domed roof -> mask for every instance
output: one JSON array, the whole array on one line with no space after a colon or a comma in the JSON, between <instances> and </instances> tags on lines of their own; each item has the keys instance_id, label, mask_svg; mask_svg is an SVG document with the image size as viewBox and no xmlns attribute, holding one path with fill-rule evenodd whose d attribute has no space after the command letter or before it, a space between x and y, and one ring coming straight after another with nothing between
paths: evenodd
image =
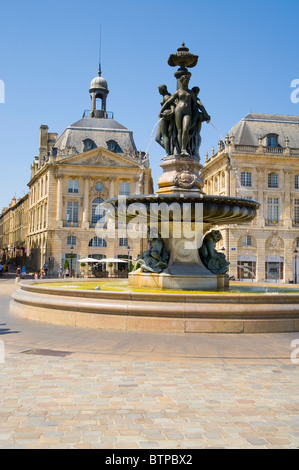
<instances>
[{"instance_id":1,"label":"domed roof","mask_svg":"<svg viewBox=\"0 0 299 470\"><path fill-rule=\"evenodd\" d=\"M93 89L108 89L108 85L106 80L101 76L101 67L99 64L98 76L94 78L91 82L90 86L90 90Z\"/></svg>"},{"instance_id":2,"label":"domed roof","mask_svg":"<svg viewBox=\"0 0 299 470\"><path fill-rule=\"evenodd\" d=\"M97 77L96 77L92 80L90 85L90 89L101 88L101 89L103 88L107 89L108 87L107 81L104 78L100 76L99 76Z\"/></svg>"}]
</instances>

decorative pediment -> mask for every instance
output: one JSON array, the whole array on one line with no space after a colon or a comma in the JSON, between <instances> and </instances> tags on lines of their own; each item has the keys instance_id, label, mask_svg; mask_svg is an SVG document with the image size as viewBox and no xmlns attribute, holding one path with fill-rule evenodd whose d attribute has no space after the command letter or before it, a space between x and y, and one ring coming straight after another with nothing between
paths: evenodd
<instances>
[{"instance_id":1,"label":"decorative pediment","mask_svg":"<svg viewBox=\"0 0 299 470\"><path fill-rule=\"evenodd\" d=\"M128 159L127 157L120 155L105 149L101 149L97 148L90 151L86 152L80 154L67 157L59 162L65 164L91 166L114 167L122 167L139 168L139 165L136 161L136 164Z\"/></svg>"}]
</instances>

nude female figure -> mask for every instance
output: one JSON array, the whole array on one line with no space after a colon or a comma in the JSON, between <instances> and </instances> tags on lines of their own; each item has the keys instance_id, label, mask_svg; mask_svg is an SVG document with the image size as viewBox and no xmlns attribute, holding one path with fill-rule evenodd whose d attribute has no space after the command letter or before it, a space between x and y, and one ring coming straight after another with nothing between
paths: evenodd
<instances>
[{"instance_id":1,"label":"nude female figure","mask_svg":"<svg viewBox=\"0 0 299 470\"><path fill-rule=\"evenodd\" d=\"M180 79L182 86L165 102L160 111L159 117L162 117L162 113L173 103L176 101L175 114L175 120L177 131L177 137L181 155L184 156L191 156L187 148L189 143L190 137L189 132L191 128L193 120L193 111L195 107L196 103L196 98L194 93L190 90L188 88L189 81L190 79L188 75L183 75Z\"/></svg>"},{"instance_id":2,"label":"nude female figure","mask_svg":"<svg viewBox=\"0 0 299 470\"><path fill-rule=\"evenodd\" d=\"M156 142L160 144L165 150L167 155L171 155L171 152L172 123L173 119L174 106L171 106L170 109L166 109L164 112L160 113L159 117L161 118L156 136L155 138ZM158 87L159 93L164 97L160 103L162 107L171 96L167 89L167 86L163 84Z\"/></svg>"}]
</instances>

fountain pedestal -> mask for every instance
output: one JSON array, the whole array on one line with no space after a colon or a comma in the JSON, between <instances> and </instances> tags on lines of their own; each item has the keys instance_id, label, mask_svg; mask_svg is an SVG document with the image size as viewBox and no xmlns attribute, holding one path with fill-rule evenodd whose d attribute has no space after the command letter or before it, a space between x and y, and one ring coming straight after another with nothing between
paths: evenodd
<instances>
[{"instance_id":1,"label":"fountain pedestal","mask_svg":"<svg viewBox=\"0 0 299 470\"><path fill-rule=\"evenodd\" d=\"M183 192L185 194L203 194L202 188L205 185L199 175L199 171L203 168L199 161L198 157L194 156L186 157L171 155L163 158L163 162L159 165L163 168L163 173L159 179L158 182L159 189L157 190L157 194L179 194Z\"/></svg>"},{"instance_id":2,"label":"fountain pedestal","mask_svg":"<svg viewBox=\"0 0 299 470\"><path fill-rule=\"evenodd\" d=\"M151 272L142 272L142 268L130 274L129 275L128 283L130 287L141 288L176 289L180 290L218 290L228 288L228 276L224 275L214 274L205 267L200 257L198 248L201 246L202 236L201 230L188 237L175 238L173 232L173 224L171 224L172 231L172 235L163 239L165 249L169 256L168 266L161 273Z\"/></svg>"}]
</instances>

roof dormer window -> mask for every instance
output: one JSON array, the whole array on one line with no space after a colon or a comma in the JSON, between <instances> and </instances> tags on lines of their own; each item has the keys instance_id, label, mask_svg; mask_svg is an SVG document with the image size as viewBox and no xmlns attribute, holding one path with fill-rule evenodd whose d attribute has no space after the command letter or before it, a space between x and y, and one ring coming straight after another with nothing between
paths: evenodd
<instances>
[{"instance_id":1,"label":"roof dormer window","mask_svg":"<svg viewBox=\"0 0 299 470\"><path fill-rule=\"evenodd\" d=\"M85 139L83 142L84 146L83 151L85 152L93 149L97 147L95 143L92 139Z\"/></svg>"},{"instance_id":2,"label":"roof dormer window","mask_svg":"<svg viewBox=\"0 0 299 470\"><path fill-rule=\"evenodd\" d=\"M278 147L278 135L274 134L269 134L267 137L267 146L270 147Z\"/></svg>"},{"instance_id":3,"label":"roof dormer window","mask_svg":"<svg viewBox=\"0 0 299 470\"><path fill-rule=\"evenodd\" d=\"M107 143L107 146L110 151L116 152L117 147L117 143L113 140L109 140Z\"/></svg>"}]
</instances>

